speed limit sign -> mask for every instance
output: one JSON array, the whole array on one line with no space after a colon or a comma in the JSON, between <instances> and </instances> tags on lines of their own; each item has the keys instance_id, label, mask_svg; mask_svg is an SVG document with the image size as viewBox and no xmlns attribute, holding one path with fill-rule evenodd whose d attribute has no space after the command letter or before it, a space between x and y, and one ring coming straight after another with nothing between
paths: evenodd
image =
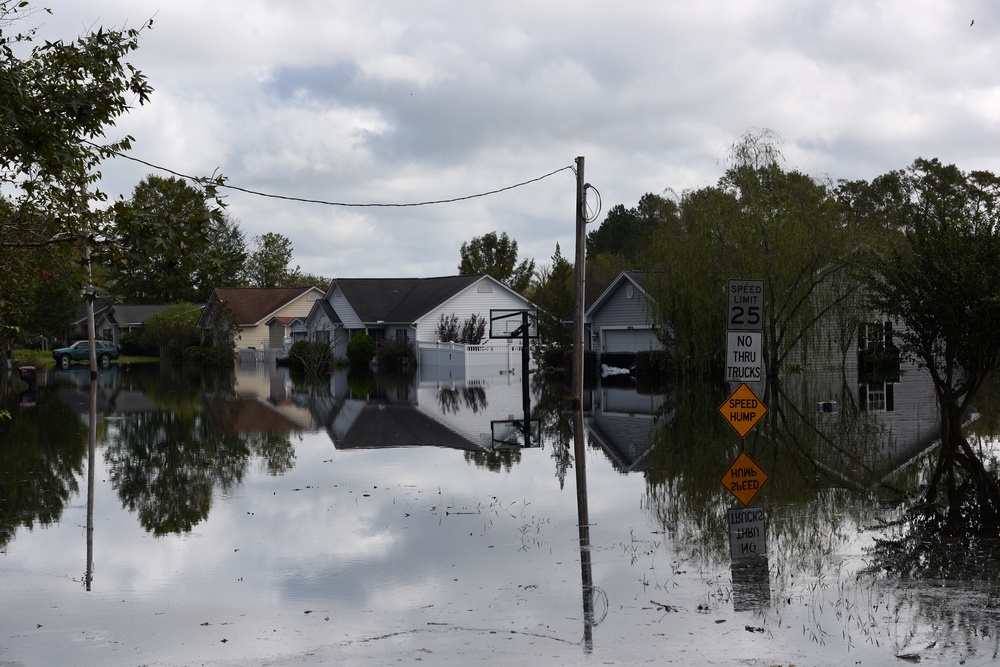
<instances>
[{"instance_id":1,"label":"speed limit sign","mask_svg":"<svg viewBox=\"0 0 1000 667\"><path fill-rule=\"evenodd\" d=\"M764 280L729 279L728 284L728 297L729 307L727 315L727 329L742 331L762 331L764 319Z\"/></svg>"}]
</instances>

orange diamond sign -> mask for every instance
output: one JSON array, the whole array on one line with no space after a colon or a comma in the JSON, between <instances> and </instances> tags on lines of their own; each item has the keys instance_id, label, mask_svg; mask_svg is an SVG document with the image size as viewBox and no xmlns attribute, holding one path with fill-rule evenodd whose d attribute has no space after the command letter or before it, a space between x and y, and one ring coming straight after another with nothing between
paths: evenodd
<instances>
[{"instance_id":1,"label":"orange diamond sign","mask_svg":"<svg viewBox=\"0 0 1000 667\"><path fill-rule=\"evenodd\" d=\"M765 484L769 477L745 452L741 452L726 472L720 481L744 506L748 506L756 495Z\"/></svg>"},{"instance_id":2,"label":"orange diamond sign","mask_svg":"<svg viewBox=\"0 0 1000 667\"><path fill-rule=\"evenodd\" d=\"M768 411L766 407L754 393L744 382L740 385L719 408L720 413L743 439Z\"/></svg>"}]
</instances>

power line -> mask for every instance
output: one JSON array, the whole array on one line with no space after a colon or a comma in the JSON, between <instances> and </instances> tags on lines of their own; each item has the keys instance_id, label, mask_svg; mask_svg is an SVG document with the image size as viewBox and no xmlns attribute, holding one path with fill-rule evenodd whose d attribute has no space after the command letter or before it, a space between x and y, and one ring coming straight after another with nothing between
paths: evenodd
<instances>
[{"instance_id":1,"label":"power line","mask_svg":"<svg viewBox=\"0 0 1000 667\"><path fill-rule=\"evenodd\" d=\"M565 170L574 170L573 166L569 165L540 176L522 182L481 193L451 198L409 203L348 203L267 193L218 182L215 187L233 190L256 196L295 202L316 204L328 206L361 208L368 207L399 208L424 206L451 203L489 196L522 187L542 180ZM184 174L117 151L111 151L115 155L142 164L148 167L168 173L181 178L200 183L206 179Z\"/></svg>"}]
</instances>

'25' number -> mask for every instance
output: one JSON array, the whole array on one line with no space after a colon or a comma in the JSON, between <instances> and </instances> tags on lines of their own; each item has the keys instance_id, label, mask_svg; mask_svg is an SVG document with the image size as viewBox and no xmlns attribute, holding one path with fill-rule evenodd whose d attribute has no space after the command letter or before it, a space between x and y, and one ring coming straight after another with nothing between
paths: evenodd
<instances>
[{"instance_id":1,"label":"'25' number","mask_svg":"<svg viewBox=\"0 0 1000 667\"><path fill-rule=\"evenodd\" d=\"M745 308L739 305L735 305L732 309L732 315L730 321L730 325L736 325L755 326L760 324L761 319L760 306L749 306Z\"/></svg>"}]
</instances>

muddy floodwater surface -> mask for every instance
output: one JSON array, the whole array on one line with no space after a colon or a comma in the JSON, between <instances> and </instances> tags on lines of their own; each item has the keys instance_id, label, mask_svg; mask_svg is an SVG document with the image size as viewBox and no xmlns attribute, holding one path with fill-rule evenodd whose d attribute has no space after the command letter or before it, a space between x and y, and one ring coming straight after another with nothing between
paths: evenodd
<instances>
[{"instance_id":1,"label":"muddy floodwater surface","mask_svg":"<svg viewBox=\"0 0 1000 667\"><path fill-rule=\"evenodd\" d=\"M621 377L587 390L582 426L586 495L578 493L574 413L561 388L531 377L529 427L525 429L522 377L513 371L464 378L355 376L340 371L321 387L297 385L281 367L248 367L217 376L163 367L115 367L100 373L96 396L96 447L89 463L90 389L87 368L40 372L36 392L5 392L0 407L11 412L0 433L0 665L252 665L319 664L572 665L583 664L784 665L991 664L1000 648L996 576L987 568L926 576L882 540L906 535L905 500L927 470L919 454L933 441L934 399L902 382L890 397L869 388L853 411L842 395L804 385L764 394L770 412L743 444L754 466L739 476L758 485L747 512L728 487L742 442L719 409L731 388L647 390Z\"/></svg>"}]
</instances>

